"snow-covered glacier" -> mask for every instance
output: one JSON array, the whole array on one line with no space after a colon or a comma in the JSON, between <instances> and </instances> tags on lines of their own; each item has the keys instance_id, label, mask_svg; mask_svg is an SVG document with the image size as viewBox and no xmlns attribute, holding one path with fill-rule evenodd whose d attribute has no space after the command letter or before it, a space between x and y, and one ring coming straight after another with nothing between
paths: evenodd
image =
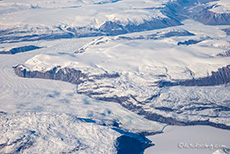
<instances>
[{"instance_id":1,"label":"snow-covered glacier","mask_svg":"<svg viewBox=\"0 0 230 154\"><path fill-rule=\"evenodd\" d=\"M108 153L140 153L150 146L154 146L154 141L147 140L146 135L162 134L167 126L180 126L203 125L228 130L230 129L230 94L230 20L229 3L225 0L125 0L72 0L64 1L48 0L44 1L24 0L20 1L10 0L1 0L0 5L0 114L1 119L0 148L0 153ZM212 149L218 153L228 151L228 147L224 149Z\"/></svg>"}]
</instances>

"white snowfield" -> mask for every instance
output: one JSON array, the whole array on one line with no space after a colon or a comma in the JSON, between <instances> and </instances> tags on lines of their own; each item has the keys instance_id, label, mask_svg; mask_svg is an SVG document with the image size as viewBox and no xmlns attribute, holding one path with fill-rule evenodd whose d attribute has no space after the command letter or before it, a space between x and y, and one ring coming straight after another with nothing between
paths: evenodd
<instances>
[{"instance_id":1,"label":"white snowfield","mask_svg":"<svg viewBox=\"0 0 230 154\"><path fill-rule=\"evenodd\" d=\"M147 0L142 1L138 0L123 0L115 2L114 0L72 0L68 1L46 0L37 1L33 0L30 1L26 0L19 1L15 0L10 0L8 1L0 1L0 25L6 27L6 28L18 26L22 27L27 25L39 27L44 25L51 28L57 26L61 26L64 28L65 26L76 27L82 27L86 26L99 28L105 21L118 21L123 24L133 23L138 24L142 23L146 20L151 20L154 18L168 18L162 14L158 8L163 7L162 3L163 4L169 1L167 0L153 0L155 1ZM145 9L147 8L157 8L155 9Z\"/></svg>"}]
</instances>

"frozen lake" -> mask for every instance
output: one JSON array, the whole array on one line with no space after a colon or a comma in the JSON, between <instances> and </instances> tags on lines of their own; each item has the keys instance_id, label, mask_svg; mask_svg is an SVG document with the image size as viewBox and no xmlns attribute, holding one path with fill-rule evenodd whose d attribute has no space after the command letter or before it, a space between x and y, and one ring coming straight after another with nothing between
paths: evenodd
<instances>
[{"instance_id":1,"label":"frozen lake","mask_svg":"<svg viewBox=\"0 0 230 154\"><path fill-rule=\"evenodd\" d=\"M225 146L229 148L230 146L230 131L228 130L224 130L211 127L207 126L185 126L187 127L179 126L169 126L164 129L164 133L152 136L146 137L151 140L156 145L145 150L145 154L195 154L211 154L217 150L218 150L218 147Z\"/></svg>"}]
</instances>

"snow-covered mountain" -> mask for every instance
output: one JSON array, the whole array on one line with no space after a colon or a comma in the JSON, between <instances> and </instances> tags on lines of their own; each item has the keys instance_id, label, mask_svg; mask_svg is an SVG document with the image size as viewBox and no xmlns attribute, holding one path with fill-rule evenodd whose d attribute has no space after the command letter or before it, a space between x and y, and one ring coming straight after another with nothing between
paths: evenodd
<instances>
[{"instance_id":1,"label":"snow-covered mountain","mask_svg":"<svg viewBox=\"0 0 230 154\"><path fill-rule=\"evenodd\" d=\"M1 0L0 5L0 78L0 112L1 119L0 132L0 153L29 153L33 152L54 153L122 153L127 148L132 151L141 152L146 148L153 145L144 135L161 133L166 125L207 125L222 129L230 130L230 97L229 93L230 87L230 3L225 0L92 0L70 0L66 1L46 0L37 1L33 0ZM130 143L136 144L136 149L128 148Z\"/></svg>"},{"instance_id":2,"label":"snow-covered mountain","mask_svg":"<svg viewBox=\"0 0 230 154\"><path fill-rule=\"evenodd\" d=\"M1 146L0 151L2 153L32 153L36 152L51 153L60 153L60 151L67 153L73 153L80 152L84 151L84 153L116 153L115 144L115 140L120 134L112 129L105 127L96 125L92 123L87 123L80 119L65 114L39 113L27 113L23 114L19 113L17 114L1 114L1 127L0 142ZM101 147L97 146L100 143Z\"/></svg>"}]
</instances>

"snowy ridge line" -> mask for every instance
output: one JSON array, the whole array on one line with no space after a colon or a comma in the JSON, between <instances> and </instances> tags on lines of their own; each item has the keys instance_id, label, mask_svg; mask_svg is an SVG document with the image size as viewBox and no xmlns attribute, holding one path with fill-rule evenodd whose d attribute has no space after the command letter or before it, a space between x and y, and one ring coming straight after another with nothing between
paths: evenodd
<instances>
[{"instance_id":1,"label":"snowy ridge line","mask_svg":"<svg viewBox=\"0 0 230 154\"><path fill-rule=\"evenodd\" d=\"M76 51L74 52L77 53L81 53L86 52L87 49L93 46L94 46L106 43L111 41L124 40L156 40L160 39L173 37L180 36L194 36L196 35L186 30L179 28L175 29L169 30L162 30L162 31L151 34L146 35L132 36L127 36L119 35L115 37L99 37L99 38L94 40L91 42L86 44L80 48ZM181 42L178 42L178 46L179 44ZM206 39L208 39L207 37ZM205 40L204 38L203 40Z\"/></svg>"}]
</instances>

